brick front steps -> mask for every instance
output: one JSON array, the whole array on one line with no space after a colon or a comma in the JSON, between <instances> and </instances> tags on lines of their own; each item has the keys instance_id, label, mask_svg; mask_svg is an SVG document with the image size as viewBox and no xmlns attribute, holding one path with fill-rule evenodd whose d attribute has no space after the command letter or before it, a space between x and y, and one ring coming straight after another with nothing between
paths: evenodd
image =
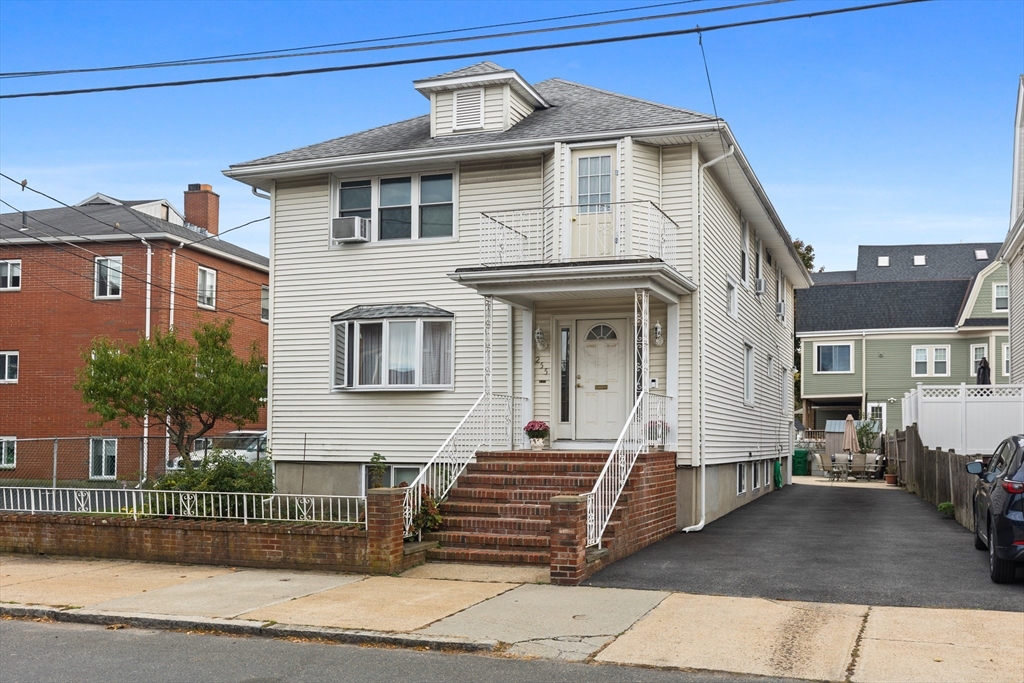
<instances>
[{"instance_id":1,"label":"brick front steps","mask_svg":"<svg viewBox=\"0 0 1024 683\"><path fill-rule=\"evenodd\" d=\"M592 489L608 457L608 453L588 453L556 451L479 452L477 462L469 465L440 509L445 523L440 531L424 535L424 540L437 541L441 546L427 551L428 560L437 561L479 563L548 565L550 561L550 499L557 495L586 493Z\"/></svg>"}]
</instances>

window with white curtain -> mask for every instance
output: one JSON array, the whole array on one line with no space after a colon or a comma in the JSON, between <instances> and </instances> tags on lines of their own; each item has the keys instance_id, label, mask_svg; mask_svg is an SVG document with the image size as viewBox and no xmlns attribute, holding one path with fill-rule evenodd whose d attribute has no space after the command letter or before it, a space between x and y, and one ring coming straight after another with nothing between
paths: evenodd
<instances>
[{"instance_id":1,"label":"window with white curtain","mask_svg":"<svg viewBox=\"0 0 1024 683\"><path fill-rule=\"evenodd\" d=\"M215 309L216 305L216 283L217 271L200 266L198 269L197 284L197 303L200 308Z\"/></svg>"},{"instance_id":2,"label":"window with white curtain","mask_svg":"<svg viewBox=\"0 0 1024 683\"><path fill-rule=\"evenodd\" d=\"M373 320L342 320L333 322L332 390L362 389L367 390L423 389L449 388L453 385L453 318L393 318Z\"/></svg>"}]
</instances>

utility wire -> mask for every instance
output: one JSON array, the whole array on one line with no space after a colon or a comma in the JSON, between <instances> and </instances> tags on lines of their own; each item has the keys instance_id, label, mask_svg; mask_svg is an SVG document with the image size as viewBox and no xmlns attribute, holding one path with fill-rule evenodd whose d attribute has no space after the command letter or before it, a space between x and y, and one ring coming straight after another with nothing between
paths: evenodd
<instances>
[{"instance_id":1,"label":"utility wire","mask_svg":"<svg viewBox=\"0 0 1024 683\"><path fill-rule=\"evenodd\" d=\"M0 95L0 99L12 99L74 95L105 92L113 92L265 79L372 69L406 65L525 53L588 46L629 42L723 30L795 20L837 15L889 7L927 2L933 0L890 0L879 3L735 22L701 27L610 37L464 53L319 68L195 79L62 90L32 92Z\"/></svg>"},{"instance_id":2,"label":"utility wire","mask_svg":"<svg viewBox=\"0 0 1024 683\"><path fill-rule=\"evenodd\" d=\"M371 42L380 42L393 39L377 39L368 41L353 41L324 45L212 57L116 66L27 72L0 73L0 79L103 72L156 68L218 64L347 53L384 50L519 36L541 33L588 28L641 21L658 20L702 13L723 11L750 6L787 2L792 0L769 0L762 2L753 2L748 5L738 5L598 22L455 38L327 50L320 49ZM669 5L683 5L707 0L683 0L678 2L598 12L480 27L479 29L529 23L537 23L562 19L631 11ZM454 31L443 31L399 37L394 39L468 31L478 29L458 29Z\"/></svg>"},{"instance_id":3,"label":"utility wire","mask_svg":"<svg viewBox=\"0 0 1024 683\"><path fill-rule=\"evenodd\" d=\"M146 238L120 227L119 223L108 223L75 206L62 201L25 183L16 181L6 174L0 172L0 177L34 193L44 197L66 208L71 209L100 224L128 235L144 243L148 243ZM33 217L37 222L74 237L83 237L62 230ZM207 268L207 264L201 263L183 253L180 256L185 260ZM257 282L238 276L232 276L241 281L262 287L263 283ZM185 246L190 246L214 237L214 234L202 239L189 243ZM269 218L265 217L236 227L240 227ZM175 235L175 238L184 243L185 238ZM144 214L139 214L145 222L146 218ZM8 202L3 203L14 209ZM123 207L127 211L131 211L131 209Z\"/></svg>"}]
</instances>

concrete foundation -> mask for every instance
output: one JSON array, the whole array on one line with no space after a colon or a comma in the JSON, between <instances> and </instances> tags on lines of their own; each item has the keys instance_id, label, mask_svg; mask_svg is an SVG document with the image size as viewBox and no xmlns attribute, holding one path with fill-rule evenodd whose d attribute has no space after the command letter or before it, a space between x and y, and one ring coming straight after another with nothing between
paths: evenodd
<instances>
[{"instance_id":1,"label":"concrete foundation","mask_svg":"<svg viewBox=\"0 0 1024 683\"><path fill-rule=\"evenodd\" d=\"M707 479L705 511L705 523L709 523L750 502L774 490L772 479L773 466L769 465L769 475L766 479L762 468L758 488L753 488L753 467L758 466L763 468L764 459L744 463L746 490L743 494L738 493L737 478L737 463L706 466L705 472ZM700 467L682 467L676 469L677 485L677 526L681 528L697 524L700 520ZM783 472L787 466L787 459L783 459Z\"/></svg>"}]
</instances>

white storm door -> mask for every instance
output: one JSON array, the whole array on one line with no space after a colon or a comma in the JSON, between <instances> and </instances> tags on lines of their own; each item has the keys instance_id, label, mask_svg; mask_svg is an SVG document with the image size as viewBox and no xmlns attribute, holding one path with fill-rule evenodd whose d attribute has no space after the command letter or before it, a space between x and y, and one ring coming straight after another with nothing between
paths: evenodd
<instances>
[{"instance_id":1,"label":"white storm door","mask_svg":"<svg viewBox=\"0 0 1024 683\"><path fill-rule=\"evenodd\" d=\"M628 374L627 352L631 345L631 337L625 320L591 320L577 321L576 330L577 337L576 388L576 440L614 440L618 438L624 424L629 407L628 398L631 386L627 380Z\"/></svg>"},{"instance_id":2,"label":"white storm door","mask_svg":"<svg viewBox=\"0 0 1024 683\"><path fill-rule=\"evenodd\" d=\"M577 150L573 154L572 187L572 214L570 226L570 258L577 260L614 257L617 253L616 232L614 177L614 148Z\"/></svg>"},{"instance_id":3,"label":"white storm door","mask_svg":"<svg viewBox=\"0 0 1024 683\"><path fill-rule=\"evenodd\" d=\"M867 405L868 414L868 418L878 422L882 433L886 433L886 403L873 403L869 402Z\"/></svg>"}]
</instances>

